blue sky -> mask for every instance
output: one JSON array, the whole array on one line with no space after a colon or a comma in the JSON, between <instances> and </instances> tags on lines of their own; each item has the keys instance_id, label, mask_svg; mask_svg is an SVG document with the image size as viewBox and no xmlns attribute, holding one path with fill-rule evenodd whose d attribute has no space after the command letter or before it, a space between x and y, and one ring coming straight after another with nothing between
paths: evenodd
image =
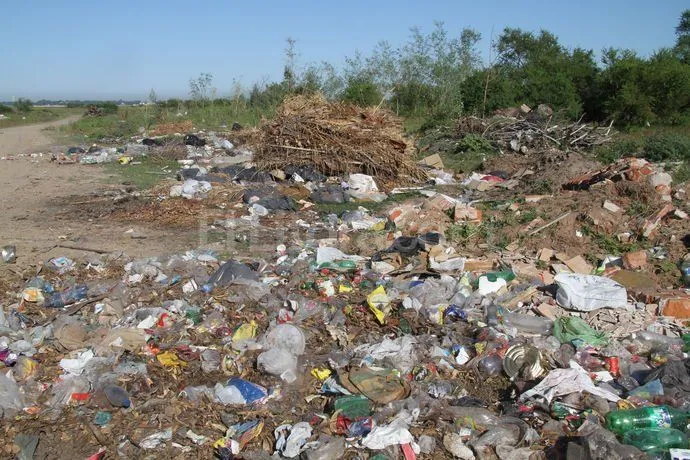
<instances>
[{"instance_id":1,"label":"blue sky","mask_svg":"<svg viewBox=\"0 0 690 460\"><path fill-rule=\"evenodd\" d=\"M463 27L472 27L482 34L481 52L486 55L492 29L496 35L507 25L528 30L550 29L567 47L579 46L597 51L609 46L635 49L644 55L674 43L674 28L682 11L690 6L689 0L660 0L653 2L638 0L543 0L487 0L409 1L405 0L287 1L259 1L255 2L154 0L78 1L33 0L28 2L3 2L0 54L0 100L9 100L13 97L48 98L146 98L153 87L161 98L187 96L189 79L203 72L212 73L219 95L230 94L233 78L239 78L246 87L255 80L281 78L285 37L296 38L300 63L326 60L337 64L357 49L366 54L382 39L396 45L406 41L410 26L419 26L424 31L430 31L435 20L443 21L451 34L459 34Z\"/></svg>"}]
</instances>

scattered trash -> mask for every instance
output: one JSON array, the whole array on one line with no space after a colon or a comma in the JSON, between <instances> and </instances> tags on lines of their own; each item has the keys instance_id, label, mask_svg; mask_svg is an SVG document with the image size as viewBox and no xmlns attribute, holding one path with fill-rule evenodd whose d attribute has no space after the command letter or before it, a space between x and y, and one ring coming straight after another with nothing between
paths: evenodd
<instances>
[{"instance_id":1,"label":"scattered trash","mask_svg":"<svg viewBox=\"0 0 690 460\"><path fill-rule=\"evenodd\" d=\"M54 235L59 244L44 253L4 246L3 271L0 328L0 416L5 420L6 456L32 458L48 446L80 443L80 452L65 452L69 457L262 458L484 458L661 458L688 447L686 429L690 399L690 293L690 263L686 191L659 166L640 159L623 159L602 168L576 151L609 141L611 127L553 123L549 107L522 107L488 121L465 116L458 121L458 132L480 134L504 153L484 160L483 171L446 171L436 148L419 163L397 117L385 109L365 109L301 95L285 101L274 118L249 131L203 132L184 122L162 123L115 147L74 147L55 157L58 164L113 162L114 168L132 168L144 155L178 161L180 169L166 167L159 173L172 179L146 193L124 189L97 198L99 215L113 206L128 217L126 236L142 246L159 238L145 223L202 231L201 248L135 259L95 243L70 243L73 235Z\"/></svg>"}]
</instances>

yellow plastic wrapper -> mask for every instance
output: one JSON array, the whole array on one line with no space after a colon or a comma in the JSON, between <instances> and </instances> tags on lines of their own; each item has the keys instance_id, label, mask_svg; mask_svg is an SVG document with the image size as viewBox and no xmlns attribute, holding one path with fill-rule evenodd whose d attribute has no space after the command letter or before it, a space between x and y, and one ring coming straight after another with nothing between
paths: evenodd
<instances>
[{"instance_id":1,"label":"yellow plastic wrapper","mask_svg":"<svg viewBox=\"0 0 690 460\"><path fill-rule=\"evenodd\" d=\"M256 322L253 319L250 323L246 323L237 328L233 335L232 340L233 343L237 343L251 339L256 337L258 326Z\"/></svg>"},{"instance_id":2,"label":"yellow plastic wrapper","mask_svg":"<svg viewBox=\"0 0 690 460\"><path fill-rule=\"evenodd\" d=\"M372 231L381 231L385 229L385 221L383 221L375 224L369 229Z\"/></svg>"},{"instance_id":3,"label":"yellow plastic wrapper","mask_svg":"<svg viewBox=\"0 0 690 460\"><path fill-rule=\"evenodd\" d=\"M348 293L353 291L353 287L350 285L344 284L340 284L339 287L339 293Z\"/></svg>"},{"instance_id":4,"label":"yellow plastic wrapper","mask_svg":"<svg viewBox=\"0 0 690 460\"><path fill-rule=\"evenodd\" d=\"M158 354L157 359L163 366L175 368L175 369L187 366L187 363L179 358L174 352L170 351L166 351Z\"/></svg>"},{"instance_id":5,"label":"yellow plastic wrapper","mask_svg":"<svg viewBox=\"0 0 690 460\"><path fill-rule=\"evenodd\" d=\"M132 162L133 158L129 156L123 156L118 159L118 160L121 165L126 165Z\"/></svg>"},{"instance_id":6,"label":"yellow plastic wrapper","mask_svg":"<svg viewBox=\"0 0 690 460\"><path fill-rule=\"evenodd\" d=\"M41 290L37 288L30 287L23 289L22 295L23 299L28 302L43 304L45 299Z\"/></svg>"},{"instance_id":7,"label":"yellow plastic wrapper","mask_svg":"<svg viewBox=\"0 0 690 460\"><path fill-rule=\"evenodd\" d=\"M329 377L331 376L332 372L331 370L323 368L315 368L311 370L311 375L320 381L324 381Z\"/></svg>"},{"instance_id":8,"label":"yellow plastic wrapper","mask_svg":"<svg viewBox=\"0 0 690 460\"><path fill-rule=\"evenodd\" d=\"M379 286L372 292L371 292L367 298L367 302L371 311L372 311L380 324L384 325L386 316L390 310L390 300L383 286Z\"/></svg>"}]
</instances>

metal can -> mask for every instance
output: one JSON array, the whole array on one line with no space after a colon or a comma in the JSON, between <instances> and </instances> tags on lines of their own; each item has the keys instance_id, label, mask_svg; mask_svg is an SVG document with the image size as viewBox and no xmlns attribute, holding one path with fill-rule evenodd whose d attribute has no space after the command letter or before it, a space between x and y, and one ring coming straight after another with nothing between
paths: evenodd
<instances>
[{"instance_id":1,"label":"metal can","mask_svg":"<svg viewBox=\"0 0 690 460\"><path fill-rule=\"evenodd\" d=\"M619 358L617 357L608 357L604 360L607 366L609 371L613 376L617 377L620 375L619 362Z\"/></svg>"}]
</instances>

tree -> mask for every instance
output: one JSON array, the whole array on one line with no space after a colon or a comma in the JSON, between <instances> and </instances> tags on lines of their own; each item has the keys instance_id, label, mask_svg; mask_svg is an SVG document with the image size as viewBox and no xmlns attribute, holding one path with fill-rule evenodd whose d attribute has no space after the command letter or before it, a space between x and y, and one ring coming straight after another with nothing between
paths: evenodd
<instances>
[{"instance_id":1,"label":"tree","mask_svg":"<svg viewBox=\"0 0 690 460\"><path fill-rule=\"evenodd\" d=\"M213 77L211 73L201 73L197 79L190 79L189 83L190 89L190 95L193 100L199 102L203 105L210 100L211 96L215 94L215 88L212 87Z\"/></svg>"},{"instance_id":2,"label":"tree","mask_svg":"<svg viewBox=\"0 0 690 460\"><path fill-rule=\"evenodd\" d=\"M675 49L680 59L686 64L690 64L690 9L683 11L680 17L679 24L676 28L676 32L677 40Z\"/></svg>"},{"instance_id":3,"label":"tree","mask_svg":"<svg viewBox=\"0 0 690 460\"><path fill-rule=\"evenodd\" d=\"M13 105L16 110L21 113L25 113L30 112L33 106L33 102L30 99L24 98L18 98L14 103Z\"/></svg>"},{"instance_id":4,"label":"tree","mask_svg":"<svg viewBox=\"0 0 690 460\"><path fill-rule=\"evenodd\" d=\"M284 51L286 60L284 70L283 81L287 86L288 91L292 91L296 84L296 73L295 64L297 53L295 46L296 44L296 40L289 36L286 40L287 45Z\"/></svg>"},{"instance_id":5,"label":"tree","mask_svg":"<svg viewBox=\"0 0 690 460\"><path fill-rule=\"evenodd\" d=\"M156 104L158 101L157 95L154 89L152 88L150 91L148 98L149 100L152 104Z\"/></svg>"}]
</instances>

